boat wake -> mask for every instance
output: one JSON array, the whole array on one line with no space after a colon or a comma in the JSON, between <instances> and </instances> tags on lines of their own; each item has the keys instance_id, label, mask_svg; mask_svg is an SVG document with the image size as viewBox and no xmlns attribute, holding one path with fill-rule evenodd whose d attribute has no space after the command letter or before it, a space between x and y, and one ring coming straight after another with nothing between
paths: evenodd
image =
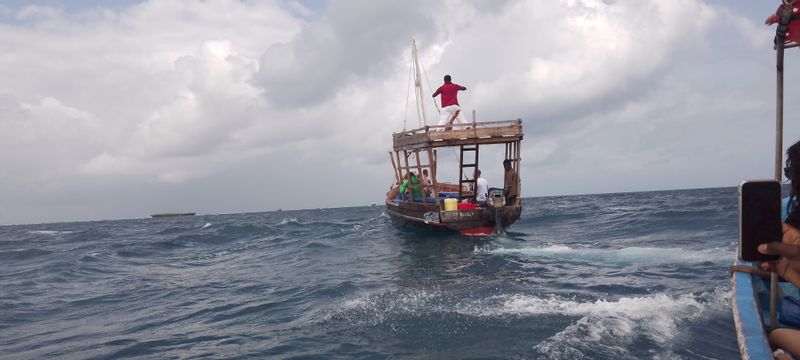
<instances>
[{"instance_id":1,"label":"boat wake","mask_svg":"<svg viewBox=\"0 0 800 360\"><path fill-rule=\"evenodd\" d=\"M641 247L609 248L572 247L564 245L551 244L539 247L531 247L521 243L501 240L475 247L474 252L479 253L519 256L527 258L547 258L551 259L593 263L616 266L639 265L663 265L676 264L731 263L735 254L728 249L720 248L697 250L678 248Z\"/></svg>"},{"instance_id":2,"label":"boat wake","mask_svg":"<svg viewBox=\"0 0 800 360\"><path fill-rule=\"evenodd\" d=\"M565 328L534 347L540 353L554 359L572 359L594 354L604 358L638 358L642 357L663 358L681 358L672 352L679 347L675 345L689 335L684 331L686 323L698 322L710 318L712 314L727 312L727 300L730 296L730 289L717 288L713 291L699 294L687 294L676 296L661 294L638 297L623 297L614 301L600 300L583 302L566 299L514 296L505 303L503 311L520 316L538 316L544 314L574 316L578 319ZM660 354L651 353L641 354L632 353L636 343L648 343L648 348L662 349Z\"/></svg>"},{"instance_id":3,"label":"boat wake","mask_svg":"<svg viewBox=\"0 0 800 360\"><path fill-rule=\"evenodd\" d=\"M420 321L432 321L441 317L460 318L464 324L483 324L497 321L508 324L524 324L528 331L532 324L559 323L555 333L545 334L538 338L521 339L522 343L529 340L531 346L545 358L560 359L575 359L592 357L609 358L681 358L672 351L681 348L681 343L688 335L685 331L687 324L701 322L728 310L726 299L730 297L730 288L720 287L709 292L672 295L664 293L608 299L578 300L557 295L538 296L517 294L492 296L467 300L461 296L438 290L400 289L363 295L342 302L325 318L325 322L345 322L347 327L389 327L395 333L412 333L416 330L410 325ZM644 342L651 353L637 354L632 351ZM453 329L439 329L445 333Z\"/></svg>"}]
</instances>

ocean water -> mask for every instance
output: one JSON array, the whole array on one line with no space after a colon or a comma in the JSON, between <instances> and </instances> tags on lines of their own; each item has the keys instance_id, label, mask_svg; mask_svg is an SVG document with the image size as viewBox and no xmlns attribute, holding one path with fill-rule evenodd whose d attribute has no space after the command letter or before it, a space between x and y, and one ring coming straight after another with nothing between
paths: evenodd
<instances>
[{"instance_id":1,"label":"ocean water","mask_svg":"<svg viewBox=\"0 0 800 360\"><path fill-rule=\"evenodd\" d=\"M706 189L536 198L525 199L522 218L502 236L480 238L394 227L381 206L166 218L6 226L0 227L0 359L201 359L274 358L284 359L387 358L432 359L730 359L739 357L730 305L731 287L728 268L734 260L737 237L737 193L735 188Z\"/></svg>"}]
</instances>

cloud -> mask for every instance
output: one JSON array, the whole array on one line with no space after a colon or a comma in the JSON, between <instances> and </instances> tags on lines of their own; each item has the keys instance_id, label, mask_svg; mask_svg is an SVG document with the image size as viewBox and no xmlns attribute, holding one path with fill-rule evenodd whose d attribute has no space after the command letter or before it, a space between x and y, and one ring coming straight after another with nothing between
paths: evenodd
<instances>
[{"instance_id":1,"label":"cloud","mask_svg":"<svg viewBox=\"0 0 800 360\"><path fill-rule=\"evenodd\" d=\"M433 15L440 7L436 3L413 1L330 1L326 14L320 18L318 22L307 24L291 41L273 45L266 50L260 58L260 70L257 76L257 83L264 88L267 98L278 106L293 107L315 105L330 99L342 88L355 83L369 87L368 81L395 75L386 71L393 68L411 38L417 35L431 33L434 22Z\"/></svg>"},{"instance_id":2,"label":"cloud","mask_svg":"<svg viewBox=\"0 0 800 360\"><path fill-rule=\"evenodd\" d=\"M765 147L761 135L770 131L754 119L772 118L772 69L770 29L759 25L763 14L752 16L733 8L697 0L653 1L617 0L449 1L329 1L323 9L310 9L297 2L212 0L203 2L149 1L111 8L3 7L0 31L0 152L19 155L0 160L7 172L0 176L0 198L15 199L4 208L26 208L17 215L0 213L0 222L64 219L75 213L89 218L135 216L149 208L162 209L178 200L208 212L242 211L365 204L380 200L393 175L386 159L392 132L417 125L412 99L408 100L409 40L416 40L432 91L445 73L470 89L459 96L466 111L477 109L478 120L524 119L526 136L523 151L524 196L736 184L740 177L762 172L761 153L744 150ZM489 178L499 179L499 168L485 171ZM489 151L485 160L491 163L498 155ZM433 105L428 104L428 118L435 118ZM36 189L49 189L45 197ZM707 171L711 163L720 170Z\"/></svg>"},{"instance_id":3,"label":"cloud","mask_svg":"<svg viewBox=\"0 0 800 360\"><path fill-rule=\"evenodd\" d=\"M34 103L21 102L12 95L7 94L0 97L0 142L7 156L0 158L0 166L4 169L0 186L3 191L33 191L42 186L50 186L62 176L71 174L74 170L72 166L74 162L91 153L93 148L102 144L98 119L88 112L70 107L53 98L45 97Z\"/></svg>"},{"instance_id":4,"label":"cloud","mask_svg":"<svg viewBox=\"0 0 800 360\"><path fill-rule=\"evenodd\" d=\"M94 155L83 160L82 173L91 175L130 174L150 175L172 179L189 178L196 172L192 161L176 162L175 157L201 157L233 142L235 132L247 127L263 108L260 91L249 84L249 79L257 69L258 47L286 39L299 29L299 22L276 3L263 2L252 4L213 1L201 3L159 2L143 3L117 12L101 11L69 16L47 11L47 21L9 28L1 36L16 43L4 59L10 81L6 90L21 98L36 101L43 98L68 104L98 119L96 135L110 140L96 146ZM187 168L176 171L186 176L168 176L161 172L174 166ZM43 9L27 7L19 10L19 17L33 12L40 13ZM59 113L49 113L53 121L58 121ZM32 139L42 134L31 134Z\"/></svg>"}]
</instances>

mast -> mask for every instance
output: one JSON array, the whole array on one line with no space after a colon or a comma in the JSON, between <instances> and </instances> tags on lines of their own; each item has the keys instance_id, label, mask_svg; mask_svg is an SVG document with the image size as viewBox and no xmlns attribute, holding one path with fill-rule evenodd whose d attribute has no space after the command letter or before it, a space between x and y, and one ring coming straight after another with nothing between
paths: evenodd
<instances>
[{"instance_id":1,"label":"mast","mask_svg":"<svg viewBox=\"0 0 800 360\"><path fill-rule=\"evenodd\" d=\"M428 125L426 115L422 90L421 73L421 65L419 61L418 56L415 40L412 39L412 55L414 71L414 77L415 89L417 104L418 118L420 121L420 127L426 126Z\"/></svg>"},{"instance_id":2,"label":"mast","mask_svg":"<svg viewBox=\"0 0 800 360\"><path fill-rule=\"evenodd\" d=\"M780 15L780 20L776 30L775 42L776 58L776 125L775 148L775 181L781 182L782 178L783 118L784 98L784 60L785 38L789 23L792 17L795 0L783 0L783 11ZM777 329L777 291L778 275L774 272L770 274L770 325L772 329Z\"/></svg>"}]
</instances>

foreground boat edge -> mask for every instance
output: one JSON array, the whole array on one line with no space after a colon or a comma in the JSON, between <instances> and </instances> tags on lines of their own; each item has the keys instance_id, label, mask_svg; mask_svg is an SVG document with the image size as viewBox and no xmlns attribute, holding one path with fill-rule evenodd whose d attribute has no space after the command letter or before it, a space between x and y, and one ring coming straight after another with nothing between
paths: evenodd
<instances>
[{"instance_id":1,"label":"foreground boat edge","mask_svg":"<svg viewBox=\"0 0 800 360\"><path fill-rule=\"evenodd\" d=\"M733 277L733 295L732 308L741 358L745 360L759 360L773 359L771 348L767 339L767 334L761 314L758 299L757 282L763 281L752 273L736 272ZM747 262L736 262L737 265L753 266L754 264Z\"/></svg>"}]
</instances>

